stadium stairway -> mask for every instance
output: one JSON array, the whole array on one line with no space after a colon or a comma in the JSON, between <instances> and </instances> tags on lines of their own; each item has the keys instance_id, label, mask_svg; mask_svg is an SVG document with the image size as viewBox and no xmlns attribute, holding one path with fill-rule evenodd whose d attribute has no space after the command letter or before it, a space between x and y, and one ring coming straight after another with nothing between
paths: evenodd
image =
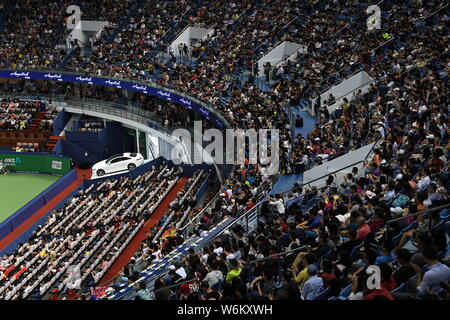
<instances>
[{"instance_id":1,"label":"stadium stairway","mask_svg":"<svg viewBox=\"0 0 450 320\"><path fill-rule=\"evenodd\" d=\"M190 248L197 252L200 252L204 246L208 245L219 235L237 219L232 217L227 217L220 222L214 227L201 236L195 236L191 237L167 255L151 264L148 268L141 273L141 278L140 279L147 283L147 287L149 290L153 290L154 282L156 279L168 271L169 266L184 258ZM114 300L118 299L129 300L134 297L134 290L129 286L125 285L121 285L116 293L112 294L109 298ZM102 284L105 284L109 282L103 281Z\"/></svg>"},{"instance_id":2,"label":"stadium stairway","mask_svg":"<svg viewBox=\"0 0 450 320\"><path fill-rule=\"evenodd\" d=\"M0 241L0 251L7 247L16 239L33 225L41 218L46 214L52 210L62 201L70 194L78 188L82 184L85 179L90 179L92 173L91 169L84 170L75 168L77 175L77 179L65 189L52 199L38 211L19 226Z\"/></svg>"},{"instance_id":3,"label":"stadium stairway","mask_svg":"<svg viewBox=\"0 0 450 320\"><path fill-rule=\"evenodd\" d=\"M65 136L50 136L46 144L45 145L45 152L48 153L52 153L54 148L59 140L61 139L65 139Z\"/></svg>"},{"instance_id":4,"label":"stadium stairway","mask_svg":"<svg viewBox=\"0 0 450 320\"><path fill-rule=\"evenodd\" d=\"M26 130L31 131L36 131L40 128L39 127L41 121L44 117L46 113L46 111L40 111L42 112L38 112L36 116L34 118L32 122L32 123L27 126Z\"/></svg>"},{"instance_id":5,"label":"stadium stairway","mask_svg":"<svg viewBox=\"0 0 450 320\"><path fill-rule=\"evenodd\" d=\"M133 256L136 251L140 248L143 242L147 237L146 233L149 229L153 227L169 209L170 203L176 198L178 193L183 187L188 178L183 176L175 185L163 200L155 211L150 218L142 227L136 235L131 241L128 245L118 257L109 269L99 281L100 284L109 282L111 280L126 266Z\"/></svg>"},{"instance_id":6,"label":"stadium stairway","mask_svg":"<svg viewBox=\"0 0 450 320\"><path fill-rule=\"evenodd\" d=\"M279 174L277 180L269 194L284 193L292 189L295 183L301 183L303 179L303 174L293 174L283 175ZM294 118L298 115L304 119L304 123L303 127L295 127L295 136L300 134L304 137L313 130L317 122L317 118L310 115L307 111L303 111L301 107L304 107L300 104L300 108L293 107L293 114ZM284 111L288 112L287 110Z\"/></svg>"}]
</instances>

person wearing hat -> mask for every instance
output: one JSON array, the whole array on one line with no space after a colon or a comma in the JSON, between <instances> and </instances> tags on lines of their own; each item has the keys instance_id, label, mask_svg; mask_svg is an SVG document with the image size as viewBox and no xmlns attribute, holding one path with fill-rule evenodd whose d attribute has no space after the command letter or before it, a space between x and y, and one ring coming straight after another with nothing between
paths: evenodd
<instances>
[{"instance_id":1,"label":"person wearing hat","mask_svg":"<svg viewBox=\"0 0 450 320\"><path fill-rule=\"evenodd\" d=\"M317 268L315 264L311 264L307 266L308 279L305 283L302 290L302 295L305 300L314 300L319 294L323 289L324 285L323 283L323 279L317 275Z\"/></svg>"}]
</instances>

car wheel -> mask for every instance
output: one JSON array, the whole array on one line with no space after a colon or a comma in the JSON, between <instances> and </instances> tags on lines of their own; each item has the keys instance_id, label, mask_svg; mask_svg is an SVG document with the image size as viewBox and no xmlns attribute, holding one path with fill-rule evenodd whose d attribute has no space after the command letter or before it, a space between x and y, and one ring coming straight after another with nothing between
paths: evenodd
<instances>
[{"instance_id":1,"label":"car wheel","mask_svg":"<svg viewBox=\"0 0 450 320\"><path fill-rule=\"evenodd\" d=\"M96 171L97 176L103 176L105 173L105 171L101 169L100 169Z\"/></svg>"},{"instance_id":2,"label":"car wheel","mask_svg":"<svg viewBox=\"0 0 450 320\"><path fill-rule=\"evenodd\" d=\"M130 171L135 169L136 167L136 165L132 163L131 162L128 166L128 170L130 170Z\"/></svg>"}]
</instances>

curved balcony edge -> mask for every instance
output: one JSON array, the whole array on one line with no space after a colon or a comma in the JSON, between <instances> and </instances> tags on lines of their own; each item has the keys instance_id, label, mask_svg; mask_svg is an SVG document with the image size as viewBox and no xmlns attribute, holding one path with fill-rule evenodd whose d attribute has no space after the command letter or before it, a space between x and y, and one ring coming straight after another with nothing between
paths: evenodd
<instances>
[{"instance_id":1,"label":"curved balcony edge","mask_svg":"<svg viewBox=\"0 0 450 320\"><path fill-rule=\"evenodd\" d=\"M105 77L88 73L79 73L66 71L48 70L20 69L0 69L0 78L30 80L42 80L77 83L103 86L110 87L138 92L157 97L158 98L167 100L199 113L206 119L218 127L223 130L233 128L229 121L219 112L210 105L204 102L192 97L187 94L158 84L154 82L146 82L134 79L110 77Z\"/></svg>"}]
</instances>

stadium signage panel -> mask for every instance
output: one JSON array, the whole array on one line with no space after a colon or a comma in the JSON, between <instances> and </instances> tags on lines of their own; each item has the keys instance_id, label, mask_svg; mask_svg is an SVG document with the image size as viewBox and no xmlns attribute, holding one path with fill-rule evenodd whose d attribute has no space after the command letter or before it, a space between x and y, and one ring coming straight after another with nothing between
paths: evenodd
<instances>
[{"instance_id":1,"label":"stadium signage panel","mask_svg":"<svg viewBox=\"0 0 450 320\"><path fill-rule=\"evenodd\" d=\"M185 107L196 112L199 112L203 117L212 122L219 128L224 129L224 125L220 119L212 112L186 97L165 90L160 88L135 83L126 81L122 81L105 78L82 75L52 72L16 71L0 70L0 78L16 78L38 80L60 81L67 82L85 83L87 84L113 87L128 90L135 91L162 98Z\"/></svg>"},{"instance_id":2,"label":"stadium signage panel","mask_svg":"<svg viewBox=\"0 0 450 320\"><path fill-rule=\"evenodd\" d=\"M17 78L20 78L31 79L31 78L29 74L31 73L27 72L19 72L15 71L17 72L10 73L10 76Z\"/></svg>"},{"instance_id":3,"label":"stadium signage panel","mask_svg":"<svg viewBox=\"0 0 450 320\"><path fill-rule=\"evenodd\" d=\"M187 100L183 98L181 98L180 101L181 103L187 107L187 108L192 109L191 105L191 101L189 100Z\"/></svg>"},{"instance_id":4,"label":"stadium signage panel","mask_svg":"<svg viewBox=\"0 0 450 320\"><path fill-rule=\"evenodd\" d=\"M56 74L48 73L44 75L44 77L49 79L52 80L63 81L62 76L62 74Z\"/></svg>"},{"instance_id":5,"label":"stadium signage panel","mask_svg":"<svg viewBox=\"0 0 450 320\"><path fill-rule=\"evenodd\" d=\"M135 91L143 92L144 93L148 93L147 86L143 85L139 85L135 84L132 87L132 89L135 89Z\"/></svg>"},{"instance_id":6,"label":"stadium signage panel","mask_svg":"<svg viewBox=\"0 0 450 320\"><path fill-rule=\"evenodd\" d=\"M44 173L62 176L71 170L71 163L69 158L39 153L17 153L5 152L0 154L0 160L2 160L7 168L12 171L18 172L35 173Z\"/></svg>"},{"instance_id":7,"label":"stadium signage panel","mask_svg":"<svg viewBox=\"0 0 450 320\"><path fill-rule=\"evenodd\" d=\"M109 86L114 86L118 88L121 88L121 81L114 81L108 80L104 82L106 83L105 84Z\"/></svg>"}]
</instances>

